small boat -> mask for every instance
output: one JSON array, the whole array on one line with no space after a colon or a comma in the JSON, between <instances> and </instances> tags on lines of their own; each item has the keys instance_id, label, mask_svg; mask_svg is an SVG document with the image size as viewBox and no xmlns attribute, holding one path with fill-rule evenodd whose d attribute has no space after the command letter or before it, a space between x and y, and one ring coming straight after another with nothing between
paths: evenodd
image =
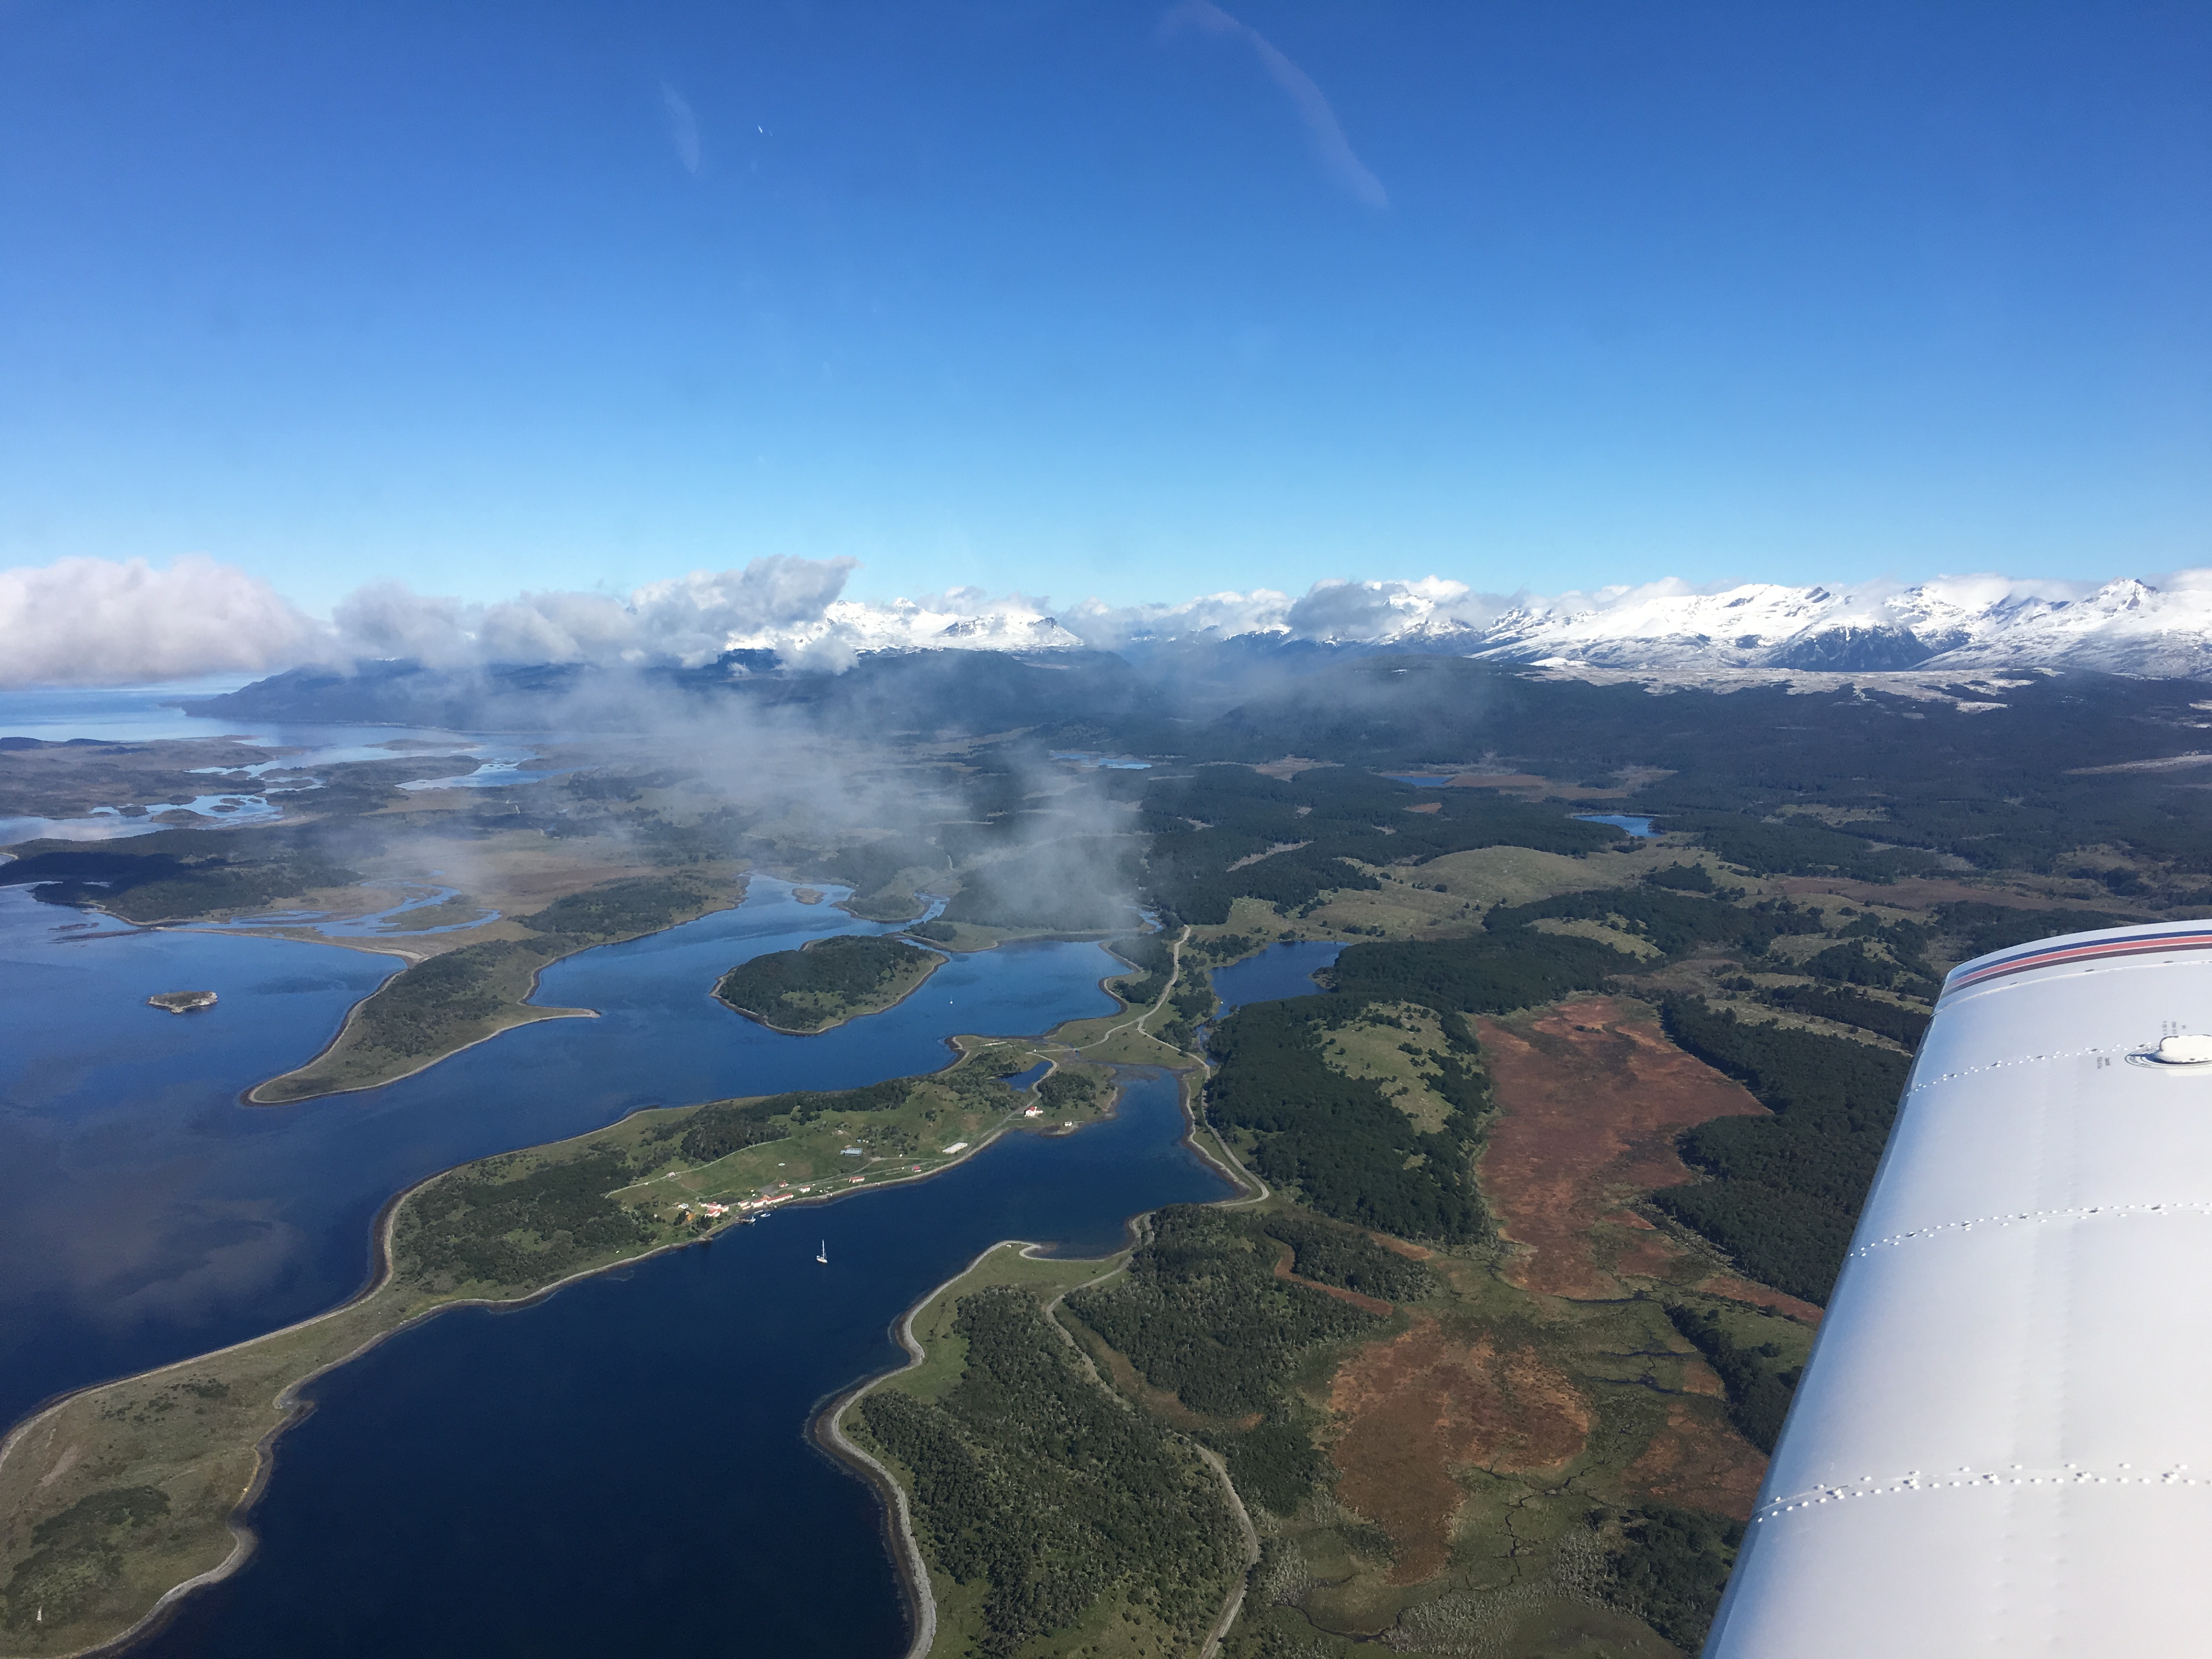
<instances>
[{"instance_id":1,"label":"small boat","mask_svg":"<svg viewBox=\"0 0 2212 1659\"><path fill-rule=\"evenodd\" d=\"M826 1251L826 1240L823 1240L819 1246L816 1260L820 1263L826 1265L828 1261Z\"/></svg>"}]
</instances>

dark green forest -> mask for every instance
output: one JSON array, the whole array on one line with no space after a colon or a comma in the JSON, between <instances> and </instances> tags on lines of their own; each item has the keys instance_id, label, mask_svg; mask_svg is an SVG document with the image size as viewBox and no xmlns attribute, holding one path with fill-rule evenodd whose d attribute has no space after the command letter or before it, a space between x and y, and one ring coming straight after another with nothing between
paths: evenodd
<instances>
[{"instance_id":1,"label":"dark green forest","mask_svg":"<svg viewBox=\"0 0 2212 1659\"><path fill-rule=\"evenodd\" d=\"M1715 1314L1674 1303L1667 1309L1670 1322L1705 1358L1724 1385L1731 1420L1748 1441L1770 1455L1776 1447L1801 1370L1786 1362L1778 1346L1771 1342L1749 1346L1739 1343Z\"/></svg>"},{"instance_id":2,"label":"dark green forest","mask_svg":"<svg viewBox=\"0 0 2212 1659\"><path fill-rule=\"evenodd\" d=\"M1249 1133L1254 1141L1253 1163L1271 1182L1295 1187L1306 1204L1327 1216L1409 1238L1462 1242L1486 1237L1489 1224L1470 1170L1486 1099L1469 1052L1439 1063L1431 1083L1453 1106L1441 1133L1420 1129L1372 1080L1349 1079L1326 1063L1322 1047L1328 1031L1372 1016L1375 1006L1366 999L1340 994L1248 1005L1217 1027L1211 1040L1216 1069L1205 1093L1209 1118L1220 1128Z\"/></svg>"},{"instance_id":3,"label":"dark green forest","mask_svg":"<svg viewBox=\"0 0 2212 1659\"><path fill-rule=\"evenodd\" d=\"M983 1652L1003 1659L1035 1637L1073 1625L1105 1595L1145 1607L1188 1642L1197 1642L1218 1607L1222 1586L1241 1566L1240 1536L1215 1476L1151 1415L1126 1408L1080 1371L1067 1340L1048 1326L1032 1293L1000 1286L963 1297L954 1327L968 1345L963 1376L942 1401L930 1403L890 1388L869 1393L858 1413L869 1435L913 1472L915 1515L938 1566L959 1583L985 1585Z\"/></svg>"},{"instance_id":4,"label":"dark green forest","mask_svg":"<svg viewBox=\"0 0 2212 1659\"><path fill-rule=\"evenodd\" d=\"M1796 986L1771 988L1760 993L1761 1000L1779 1009L1814 1016L1850 1025L1890 1039L1910 1049L1916 1048L1931 1020L1929 1014L1910 1007L1850 991L1820 987Z\"/></svg>"},{"instance_id":5,"label":"dark green forest","mask_svg":"<svg viewBox=\"0 0 2212 1659\"><path fill-rule=\"evenodd\" d=\"M1260 1224L1267 1236L1291 1247L1292 1270L1304 1278L1393 1302L1419 1298L1434 1287L1431 1272L1420 1263L1376 1244L1359 1231L1288 1211L1275 1211L1262 1216Z\"/></svg>"},{"instance_id":6,"label":"dark green forest","mask_svg":"<svg viewBox=\"0 0 2212 1659\"><path fill-rule=\"evenodd\" d=\"M1741 1524L1715 1514L1648 1502L1622 1514L1623 1546L1610 1560L1617 1597L1685 1653L1697 1653L1705 1640L1744 1534Z\"/></svg>"},{"instance_id":7,"label":"dark green forest","mask_svg":"<svg viewBox=\"0 0 2212 1659\"><path fill-rule=\"evenodd\" d=\"M1661 1011L1668 1034L1687 1052L1744 1084L1775 1115L1717 1119L1688 1131L1680 1140L1684 1158L1711 1179L1656 1193L1651 1202L1731 1254L1750 1276L1811 1302L1824 1302L1842 1263L1851 1229L1894 1117L1911 1062L1905 1056L1869 1044L1738 1018L1694 999L1668 999Z\"/></svg>"},{"instance_id":8,"label":"dark green forest","mask_svg":"<svg viewBox=\"0 0 2212 1659\"><path fill-rule=\"evenodd\" d=\"M1437 1010L1464 1013L1499 1013L1553 1001L1571 993L1601 989L1610 977L1637 967L1635 957L1595 940L1522 928L1449 939L1362 943L1346 947L1329 972L1336 990L1348 996L1419 1003Z\"/></svg>"},{"instance_id":9,"label":"dark green forest","mask_svg":"<svg viewBox=\"0 0 2212 1659\"><path fill-rule=\"evenodd\" d=\"M1225 1457L1240 1494L1285 1515L1298 1508L1325 1470L1310 1436L1310 1410L1293 1400L1286 1386L1297 1364L1315 1348L1376 1328L1381 1317L1309 1287L1275 1277L1278 1245L1267 1225L1257 1218L1201 1206L1177 1206L1156 1213L1149 1238L1133 1255L1127 1274L1105 1285L1073 1293L1065 1304L1073 1315L1127 1358L1151 1384L1176 1394L1192 1410L1216 1421L1203 1437ZM1347 1264L1358 1265L1358 1251L1348 1247ZM1226 1426L1257 1415L1251 1427Z\"/></svg>"},{"instance_id":10,"label":"dark green forest","mask_svg":"<svg viewBox=\"0 0 2212 1659\"><path fill-rule=\"evenodd\" d=\"M422 1190L395 1224L394 1254L402 1272L426 1286L443 1290L470 1284L509 1285L558 1277L568 1267L580 1267L612 1249L649 1241L653 1232L636 1211L607 1196L632 1176L627 1158L611 1148L518 1176L504 1176L515 1158L492 1160L477 1175L449 1174Z\"/></svg>"},{"instance_id":11,"label":"dark green forest","mask_svg":"<svg viewBox=\"0 0 2212 1659\"><path fill-rule=\"evenodd\" d=\"M805 995L830 995L854 1004L943 959L939 956L892 937L838 935L813 941L800 949L758 956L730 969L717 984L714 994L720 1000L771 1025L788 1029L817 1027L831 1018L823 1010L797 1000Z\"/></svg>"},{"instance_id":12,"label":"dark green forest","mask_svg":"<svg viewBox=\"0 0 2212 1659\"><path fill-rule=\"evenodd\" d=\"M1210 766L1187 776L1163 778L1146 789L1139 820L1148 838L1145 884L1166 915L1206 926L1226 922L1233 899L1249 896L1292 912L1312 904L1327 890L1374 890L1380 883L1360 866L1422 862L1445 854L1499 844L1577 854L1620 843L1621 831L1479 791L1454 791L1438 800L1405 785L1352 767L1324 766L1281 781L1239 767ZM1409 811L1425 799L1439 808L1434 813Z\"/></svg>"},{"instance_id":13,"label":"dark green forest","mask_svg":"<svg viewBox=\"0 0 2212 1659\"><path fill-rule=\"evenodd\" d=\"M914 1086L914 1079L893 1079L847 1091L790 1092L750 1100L714 1103L689 1115L659 1126L646 1136L647 1143L676 1136L681 1155L696 1163L710 1163L749 1146L784 1136L794 1124L808 1123L828 1111L860 1112L895 1110L905 1103ZM987 1087L993 1079L977 1079L966 1069L952 1075Z\"/></svg>"},{"instance_id":14,"label":"dark green forest","mask_svg":"<svg viewBox=\"0 0 2212 1659\"><path fill-rule=\"evenodd\" d=\"M127 919L142 922L260 909L281 899L321 888L343 887L362 880L361 873L334 859L319 839L296 831L227 832L172 830L131 838L124 846L56 842L27 842L10 849L16 856L0 868L0 885L32 885L41 902L68 905L99 904Z\"/></svg>"},{"instance_id":15,"label":"dark green forest","mask_svg":"<svg viewBox=\"0 0 2212 1659\"><path fill-rule=\"evenodd\" d=\"M641 877L611 882L559 899L534 914L518 920L543 938L545 947L561 954L609 940L636 937L667 927L681 915L705 902L709 894L697 879L687 877Z\"/></svg>"},{"instance_id":16,"label":"dark green forest","mask_svg":"<svg viewBox=\"0 0 2212 1659\"><path fill-rule=\"evenodd\" d=\"M1494 934L1523 927L1540 919L1583 920L1612 924L1645 941L1668 957L1680 956L1708 945L1762 957L1775 939L1821 932L1819 914L1802 909L1788 900L1768 900L1747 906L1728 903L1655 884L1574 891L1518 906L1493 908L1485 918L1486 931Z\"/></svg>"},{"instance_id":17,"label":"dark green forest","mask_svg":"<svg viewBox=\"0 0 2212 1659\"><path fill-rule=\"evenodd\" d=\"M544 958L524 943L493 940L466 946L406 967L358 1006L351 1018L363 1043L394 1054L411 1057L434 1054L504 1011L509 1004L498 982L506 973L533 971Z\"/></svg>"}]
</instances>

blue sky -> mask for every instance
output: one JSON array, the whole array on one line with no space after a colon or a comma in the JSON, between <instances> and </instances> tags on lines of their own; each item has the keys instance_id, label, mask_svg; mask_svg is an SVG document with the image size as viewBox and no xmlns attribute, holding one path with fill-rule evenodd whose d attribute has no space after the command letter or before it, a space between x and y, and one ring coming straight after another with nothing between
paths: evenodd
<instances>
[{"instance_id":1,"label":"blue sky","mask_svg":"<svg viewBox=\"0 0 2212 1659\"><path fill-rule=\"evenodd\" d=\"M2088 579L2212 561L2212 7L2122 3L1244 3L1217 10L1128 4L159 4L0 1L0 565L206 552L319 608L369 578L486 599L524 588L613 586L775 553L860 557L862 597L971 585L1118 602L1344 577L1446 575L1485 589L1554 591L1668 576L1841 581L1968 569Z\"/></svg>"}]
</instances>

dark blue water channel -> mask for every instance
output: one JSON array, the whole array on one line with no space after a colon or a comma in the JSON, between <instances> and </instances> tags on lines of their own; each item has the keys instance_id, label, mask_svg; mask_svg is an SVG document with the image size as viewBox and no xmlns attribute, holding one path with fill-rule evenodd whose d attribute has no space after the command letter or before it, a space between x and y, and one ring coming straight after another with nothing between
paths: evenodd
<instances>
[{"instance_id":1,"label":"dark blue water channel","mask_svg":"<svg viewBox=\"0 0 2212 1659\"><path fill-rule=\"evenodd\" d=\"M1026 1237L1078 1256L1111 1251L1139 1211L1225 1195L1229 1184L1188 1150L1173 1079L1137 1073L1114 1120L1065 1138L1013 1133L943 1176L785 1213L513 1311L457 1310L399 1335L314 1386L315 1413L286 1436L254 1523L263 1546L238 1577L191 1598L147 1650L165 1656L598 1654L713 1644L777 1654L893 1655L904 1626L873 1495L804 1437L821 1399L898 1360L888 1328L902 1310L997 1239ZM213 933L137 932L0 890L0 989L11 1012L0 1103L0 1422L55 1392L235 1341L335 1304L364 1279L374 1212L394 1192L453 1162L587 1130L643 1104L863 1082L939 1066L948 1032L1031 1033L1113 1006L1097 981L1119 966L1091 944L1018 945L953 959L900 1006L815 1038L780 1037L714 1002L708 988L732 963L834 931L875 931L763 879L742 908L554 966L537 1000L600 1013L515 1030L385 1089L272 1109L240 1104L241 1090L313 1054L392 964L355 951ZM143 1007L150 993L212 988L216 1008L180 1018Z\"/></svg>"},{"instance_id":2,"label":"dark blue water channel","mask_svg":"<svg viewBox=\"0 0 2212 1659\"><path fill-rule=\"evenodd\" d=\"M326 946L191 932L142 932L110 925L80 933L81 913L36 903L21 889L0 889L0 1003L7 1015L0 1051L0 1425L52 1394L238 1341L335 1304L367 1277L374 1213L393 1193L455 1162L586 1132L639 1107L803 1087L840 1087L936 1069L951 1057L943 1038L956 1030L1024 1035L1113 1007L1097 981L1120 966L1094 944L1039 944L956 957L898 1007L814 1037L780 1036L712 1000L714 979L734 963L831 932L878 931L828 905L799 905L784 884L757 880L745 904L646 939L585 952L547 970L537 1001L597 1010L600 1017L544 1022L508 1032L386 1088L270 1109L240 1104L243 1090L313 1056L353 1005L398 965L392 958ZM179 1018L143 1006L155 991L216 989L216 1008Z\"/></svg>"},{"instance_id":3,"label":"dark blue water channel","mask_svg":"<svg viewBox=\"0 0 2212 1659\"><path fill-rule=\"evenodd\" d=\"M781 1213L700 1246L574 1285L523 1310L452 1312L404 1333L313 1387L315 1413L285 1437L256 1525L264 1546L240 1576L195 1597L144 1651L164 1659L301 1655L332 1659L713 1651L862 1659L899 1653L905 1629L874 1497L805 1440L803 1425L823 1398L900 1360L888 1328L902 1310L1002 1237L1053 1241L1064 1255L1105 1255L1122 1243L1126 1217L1162 1204L1224 1197L1229 1184L1189 1153L1173 1079L1133 1076L1115 1120L1062 1139L1012 1134L943 1176Z\"/></svg>"},{"instance_id":4,"label":"dark blue water channel","mask_svg":"<svg viewBox=\"0 0 2212 1659\"><path fill-rule=\"evenodd\" d=\"M1212 970L1209 980L1226 1013L1251 1002L1273 1000L1316 994L1321 988L1312 975L1334 963L1345 947L1343 940L1308 940L1273 944L1249 958Z\"/></svg>"}]
</instances>

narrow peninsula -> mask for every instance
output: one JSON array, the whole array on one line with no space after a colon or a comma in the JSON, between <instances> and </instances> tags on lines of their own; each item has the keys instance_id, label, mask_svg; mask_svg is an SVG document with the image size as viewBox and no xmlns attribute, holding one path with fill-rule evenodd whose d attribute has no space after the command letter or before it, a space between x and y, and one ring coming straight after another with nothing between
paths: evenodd
<instances>
[{"instance_id":1,"label":"narrow peninsula","mask_svg":"<svg viewBox=\"0 0 2212 1659\"><path fill-rule=\"evenodd\" d=\"M576 951L644 935L743 901L743 878L728 884L681 876L636 878L609 883L568 896L514 922L519 938L485 939L411 963L355 1007L333 1042L309 1063L257 1086L246 1097L252 1104L274 1105L378 1086L420 1071L457 1051L520 1025L548 1018L589 1017L591 1010L538 1006L528 1002L544 968Z\"/></svg>"}]
</instances>

